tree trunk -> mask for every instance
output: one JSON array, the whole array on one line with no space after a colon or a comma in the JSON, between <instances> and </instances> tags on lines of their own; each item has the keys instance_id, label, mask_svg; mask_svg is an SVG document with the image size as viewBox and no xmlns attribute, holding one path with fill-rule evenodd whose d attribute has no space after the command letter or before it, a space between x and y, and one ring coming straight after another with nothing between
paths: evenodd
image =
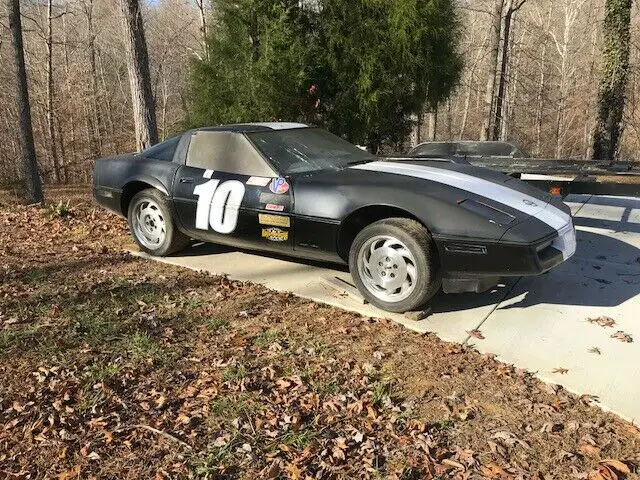
<instances>
[{"instance_id":1,"label":"tree trunk","mask_svg":"<svg viewBox=\"0 0 640 480\"><path fill-rule=\"evenodd\" d=\"M409 140L410 142L410 147L414 147L422 142L422 136L423 118L424 114L422 110L416 114L411 118L415 122L411 132Z\"/></svg>"},{"instance_id":2,"label":"tree trunk","mask_svg":"<svg viewBox=\"0 0 640 480\"><path fill-rule=\"evenodd\" d=\"M484 100L484 119L480 135L480 140L488 140L491 130L491 122L493 115L494 95L500 45L503 4L503 0L494 0L494 6L489 35L489 62Z\"/></svg>"},{"instance_id":3,"label":"tree trunk","mask_svg":"<svg viewBox=\"0 0 640 480\"><path fill-rule=\"evenodd\" d=\"M467 124L470 106L472 91L472 85L471 83L472 79L470 79L465 98L463 112L460 129L459 131L458 140L462 140L464 137Z\"/></svg>"},{"instance_id":4,"label":"tree trunk","mask_svg":"<svg viewBox=\"0 0 640 480\"><path fill-rule=\"evenodd\" d=\"M428 128L428 141L435 141L437 133L438 115L437 109L428 113L428 117L429 121Z\"/></svg>"},{"instance_id":5,"label":"tree trunk","mask_svg":"<svg viewBox=\"0 0 640 480\"><path fill-rule=\"evenodd\" d=\"M200 18L200 29L202 37L202 47L205 60L209 60L209 51L207 42L208 32L208 28L206 15L205 0L196 0L196 6L197 6Z\"/></svg>"},{"instance_id":6,"label":"tree trunk","mask_svg":"<svg viewBox=\"0 0 640 480\"><path fill-rule=\"evenodd\" d=\"M505 114L504 112L500 140L503 141L507 141L509 136L511 123L514 117L514 111L517 111L516 105L518 100L518 82L520 71L520 66L522 54L522 48L515 50L514 41L512 41L511 49L514 56L513 67L509 67L510 84L510 88L508 88L506 93L507 99L505 103ZM522 35L517 45L524 45L527 31L523 29Z\"/></svg>"},{"instance_id":7,"label":"tree trunk","mask_svg":"<svg viewBox=\"0 0 640 480\"><path fill-rule=\"evenodd\" d=\"M61 179L61 174L57 149L54 104L55 86L53 72L53 0L48 0L47 11L47 35L46 39L47 61L47 105L46 109L47 129L49 138L51 158L53 166L54 176L56 183L60 183Z\"/></svg>"},{"instance_id":8,"label":"tree trunk","mask_svg":"<svg viewBox=\"0 0 640 480\"><path fill-rule=\"evenodd\" d=\"M447 117L446 115L447 123L447 140L452 142L453 138L453 108L451 96L450 95L446 102L446 109Z\"/></svg>"},{"instance_id":9,"label":"tree trunk","mask_svg":"<svg viewBox=\"0 0 640 480\"><path fill-rule=\"evenodd\" d=\"M65 69L66 79L66 88L68 99L67 105L71 105L68 112L70 127L69 135L70 134L69 146L70 148L70 158L72 165L76 160L76 133L75 106L73 102L73 93L71 81L70 63L69 54L67 31L65 23L65 19L63 16L64 46ZM66 181L69 180L68 162L63 162L63 169Z\"/></svg>"},{"instance_id":10,"label":"tree trunk","mask_svg":"<svg viewBox=\"0 0 640 480\"><path fill-rule=\"evenodd\" d=\"M593 101L586 101L584 111L585 120L583 144L584 157L589 160L593 159L593 137L595 125L592 113ZM598 37L598 33L595 29L592 35L592 41L591 58L587 84L592 85L594 81L595 68L597 45ZM589 96L590 100L592 98L590 94Z\"/></svg>"},{"instance_id":11,"label":"tree trunk","mask_svg":"<svg viewBox=\"0 0 640 480\"><path fill-rule=\"evenodd\" d=\"M544 96L546 88L546 69L547 67L546 60L548 44L548 34L551 22L551 18L554 4L554 0L551 0L548 11L544 31L545 33L541 49L540 66L540 74L537 93L537 99L536 118L535 122L536 128L536 146L534 156L541 156L542 152L542 129L544 105Z\"/></svg>"},{"instance_id":12,"label":"tree trunk","mask_svg":"<svg viewBox=\"0 0 640 480\"><path fill-rule=\"evenodd\" d=\"M616 159L619 152L620 138L622 134L622 123L629 67L630 41L630 28L632 0L607 0L605 6L603 64L603 68L598 99L598 111L597 122L594 135L594 158L600 160Z\"/></svg>"},{"instance_id":13,"label":"tree trunk","mask_svg":"<svg viewBox=\"0 0 640 480\"><path fill-rule=\"evenodd\" d=\"M94 158L100 157L103 153L102 142L102 121L98 83L97 65L96 60L97 53L93 14L94 0L89 0L85 4L84 11L86 18L88 33L88 47L90 69L91 105L89 112L90 118L88 119L90 156Z\"/></svg>"},{"instance_id":14,"label":"tree trunk","mask_svg":"<svg viewBox=\"0 0 640 480\"><path fill-rule=\"evenodd\" d=\"M22 155L22 173L24 177L25 185L23 192L24 199L28 204L43 203L44 199L41 181L39 175L33 135L26 68L25 64L19 0L7 0L7 10L9 14L9 22L12 38L16 77L16 96L20 127L20 143Z\"/></svg>"},{"instance_id":15,"label":"tree trunk","mask_svg":"<svg viewBox=\"0 0 640 480\"><path fill-rule=\"evenodd\" d=\"M139 0L120 0L124 17L124 28L127 41L128 66L137 146L138 150L143 150L158 142L157 122L151 82L147 46L145 37L143 21L140 8Z\"/></svg>"},{"instance_id":16,"label":"tree trunk","mask_svg":"<svg viewBox=\"0 0 640 480\"><path fill-rule=\"evenodd\" d=\"M506 12L503 29L504 34L501 63L500 64L500 72L498 82L498 92L496 100L495 116L493 123L493 133L491 139L495 141L499 139L502 126L504 98L506 90L507 80L507 71L509 63L510 47L510 38L513 19L514 15L524 4L527 0L519 0L514 6L514 0L507 0Z\"/></svg>"}]
</instances>

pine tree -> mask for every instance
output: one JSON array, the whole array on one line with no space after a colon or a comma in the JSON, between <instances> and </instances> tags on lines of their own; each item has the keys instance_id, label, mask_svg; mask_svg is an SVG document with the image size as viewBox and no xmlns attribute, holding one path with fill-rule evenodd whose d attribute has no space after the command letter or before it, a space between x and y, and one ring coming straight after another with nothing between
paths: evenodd
<instances>
[{"instance_id":1,"label":"pine tree","mask_svg":"<svg viewBox=\"0 0 640 480\"><path fill-rule=\"evenodd\" d=\"M313 5L308 2L265 0L220 0L215 3L217 24L210 32L208 49L211 57L195 62L192 74L192 97L196 125L261 120L295 120L322 125L355 143L367 144L375 151L382 145L402 143L408 135L416 114L427 105L432 109L449 94L457 82L462 63L457 52L458 24L453 0L388 0L324 0Z\"/></svg>"}]
</instances>

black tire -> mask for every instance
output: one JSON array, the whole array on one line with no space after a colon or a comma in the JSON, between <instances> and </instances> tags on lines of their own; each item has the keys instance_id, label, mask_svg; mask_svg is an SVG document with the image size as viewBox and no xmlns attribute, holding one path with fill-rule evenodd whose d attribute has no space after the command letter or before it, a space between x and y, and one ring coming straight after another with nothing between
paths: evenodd
<instances>
[{"instance_id":1,"label":"black tire","mask_svg":"<svg viewBox=\"0 0 640 480\"><path fill-rule=\"evenodd\" d=\"M132 199L129 205L128 214L128 222L133 237L141 250L151 255L160 257L169 255L185 248L189 245L190 239L177 229L171 213L171 209L166 196L156 189L146 189L137 193ZM136 210L146 203L153 204L153 214L157 215L157 219L161 219L164 226L163 230L164 234L157 244L153 244L143 236L141 229L136 226L137 221L134 217Z\"/></svg>"},{"instance_id":2,"label":"black tire","mask_svg":"<svg viewBox=\"0 0 640 480\"><path fill-rule=\"evenodd\" d=\"M402 218L390 218L375 222L364 228L355 238L350 248L349 265L352 276L358 289L365 299L373 305L386 311L400 313L420 310L439 292L442 283L437 250L431 236L426 228L418 222L410 219ZM397 246L401 244L408 249L412 257L411 261L406 258L400 261L406 261L407 269L414 263L412 270L416 278L411 282L406 274L404 280L410 285L406 290L406 298L402 298L402 293L399 287L398 300L387 301L374 294L370 288L376 289L375 285L371 287L373 275L370 274L371 266L365 267L367 263L363 257L370 256L369 261L382 250L376 250L374 254L372 248L385 240L376 240L382 237L388 237L398 240ZM375 267L378 271L374 275L384 275L388 272L398 272L397 267L392 257L389 265L383 266L384 259L389 263L390 257L381 258L380 267ZM378 295L387 296L388 291L381 290ZM392 253L405 251L400 248ZM362 270L358 265L362 262ZM389 278L389 281L398 282ZM368 248L363 249L366 244Z\"/></svg>"}]
</instances>

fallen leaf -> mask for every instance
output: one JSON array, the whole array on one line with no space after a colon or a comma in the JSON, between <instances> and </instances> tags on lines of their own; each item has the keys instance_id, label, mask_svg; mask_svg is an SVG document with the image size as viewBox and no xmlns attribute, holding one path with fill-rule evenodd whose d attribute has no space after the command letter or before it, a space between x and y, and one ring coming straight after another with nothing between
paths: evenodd
<instances>
[{"instance_id":1,"label":"fallen leaf","mask_svg":"<svg viewBox=\"0 0 640 480\"><path fill-rule=\"evenodd\" d=\"M597 456L600 452L601 449L599 447L588 444L581 444L579 448L580 452L587 456L594 457L592 456Z\"/></svg>"},{"instance_id":2,"label":"fallen leaf","mask_svg":"<svg viewBox=\"0 0 640 480\"><path fill-rule=\"evenodd\" d=\"M600 462L600 464L613 469L619 474L628 475L632 473L628 466L624 463L618 460L612 459L605 459Z\"/></svg>"},{"instance_id":3,"label":"fallen leaf","mask_svg":"<svg viewBox=\"0 0 640 480\"><path fill-rule=\"evenodd\" d=\"M465 470L465 466L460 463L449 459L443 459L442 462L444 464L461 470Z\"/></svg>"},{"instance_id":4,"label":"fallen leaf","mask_svg":"<svg viewBox=\"0 0 640 480\"><path fill-rule=\"evenodd\" d=\"M502 467L493 462L486 465L481 466L480 469L483 475L492 478L501 477L508 474Z\"/></svg>"},{"instance_id":5,"label":"fallen leaf","mask_svg":"<svg viewBox=\"0 0 640 480\"><path fill-rule=\"evenodd\" d=\"M631 343L633 342L633 338L628 334L622 331L619 331L614 334L610 337L621 341L625 343Z\"/></svg>"},{"instance_id":6,"label":"fallen leaf","mask_svg":"<svg viewBox=\"0 0 640 480\"><path fill-rule=\"evenodd\" d=\"M601 317L591 318L587 318L588 323L594 323L604 328L608 327L612 327L617 323L612 318L604 316L599 316Z\"/></svg>"},{"instance_id":7,"label":"fallen leaf","mask_svg":"<svg viewBox=\"0 0 640 480\"><path fill-rule=\"evenodd\" d=\"M302 472L296 465L292 464L288 464L285 468L285 471L289 474L289 478L292 480L297 480L299 479Z\"/></svg>"},{"instance_id":8,"label":"fallen leaf","mask_svg":"<svg viewBox=\"0 0 640 480\"><path fill-rule=\"evenodd\" d=\"M484 340L485 338L481 332L479 330L475 329L476 330L467 331L466 333L470 336L480 340Z\"/></svg>"},{"instance_id":9,"label":"fallen leaf","mask_svg":"<svg viewBox=\"0 0 640 480\"><path fill-rule=\"evenodd\" d=\"M76 465L76 466L69 470L64 471L59 474L58 479L59 480L69 480L75 478L79 478L80 474L80 465Z\"/></svg>"},{"instance_id":10,"label":"fallen leaf","mask_svg":"<svg viewBox=\"0 0 640 480\"><path fill-rule=\"evenodd\" d=\"M593 353L599 355L601 355L601 353L600 349L596 347L593 347L588 350L589 353Z\"/></svg>"}]
</instances>

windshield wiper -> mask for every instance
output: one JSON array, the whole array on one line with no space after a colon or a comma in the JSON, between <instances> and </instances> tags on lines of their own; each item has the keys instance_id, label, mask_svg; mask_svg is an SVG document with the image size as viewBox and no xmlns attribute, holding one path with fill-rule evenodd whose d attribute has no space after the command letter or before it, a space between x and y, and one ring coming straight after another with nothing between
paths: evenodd
<instances>
[{"instance_id":1,"label":"windshield wiper","mask_svg":"<svg viewBox=\"0 0 640 480\"><path fill-rule=\"evenodd\" d=\"M368 159L364 160L361 160L349 162L345 165L347 167L359 165L368 163L373 162L376 160L374 159Z\"/></svg>"}]
</instances>

